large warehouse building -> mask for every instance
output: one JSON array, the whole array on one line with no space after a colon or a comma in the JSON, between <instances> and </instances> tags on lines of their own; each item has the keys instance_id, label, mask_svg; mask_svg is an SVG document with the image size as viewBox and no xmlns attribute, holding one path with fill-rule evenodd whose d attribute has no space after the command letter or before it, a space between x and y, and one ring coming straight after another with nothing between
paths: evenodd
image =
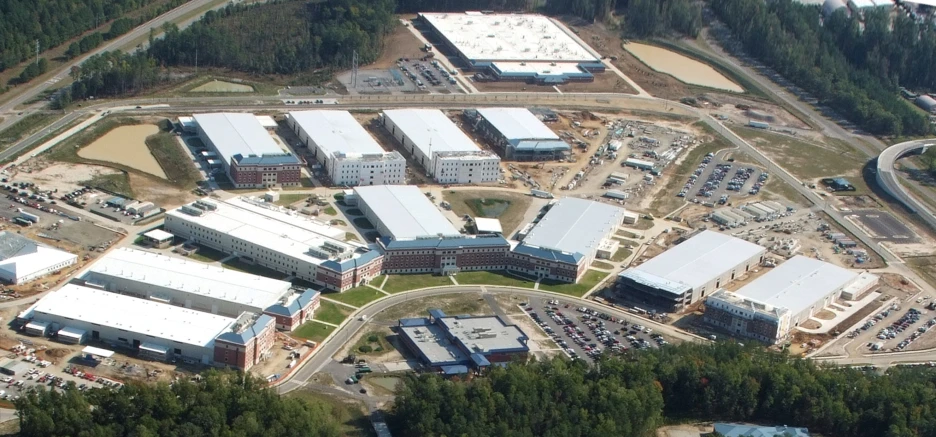
<instances>
[{"instance_id":1,"label":"large warehouse building","mask_svg":"<svg viewBox=\"0 0 936 437\"><path fill-rule=\"evenodd\" d=\"M77 263L77 255L44 245L15 233L5 231L0 233L0 280L10 284L23 284L42 277L73 265Z\"/></svg>"},{"instance_id":2,"label":"large warehouse building","mask_svg":"<svg viewBox=\"0 0 936 437\"><path fill-rule=\"evenodd\" d=\"M292 289L291 283L179 258L122 247L113 251L98 260L79 277L86 285L120 293L229 317L237 317L244 312L265 313L285 319L277 321L278 328L290 331L295 324L292 319L294 315L299 317L298 324L310 317L319 304L317 291L305 299L300 298L309 290L298 292ZM304 303L293 311L284 312L282 307L288 307L296 301Z\"/></svg>"},{"instance_id":3,"label":"large warehouse building","mask_svg":"<svg viewBox=\"0 0 936 437\"><path fill-rule=\"evenodd\" d=\"M379 252L361 244L343 241L345 231L253 198L238 197L222 201L199 200L166 213L165 229L178 237L236 256L243 261L260 265L303 280L322 285L331 290L343 291L365 282L380 274L383 257Z\"/></svg>"},{"instance_id":4,"label":"large warehouse building","mask_svg":"<svg viewBox=\"0 0 936 437\"><path fill-rule=\"evenodd\" d=\"M600 246L608 241L623 222L625 210L616 206L577 198L564 198L559 200L508 255L508 269L520 272L537 277L576 283L586 271L594 259Z\"/></svg>"},{"instance_id":5,"label":"large warehouse building","mask_svg":"<svg viewBox=\"0 0 936 437\"><path fill-rule=\"evenodd\" d=\"M500 236L478 237L461 234L426 196L415 186L356 187L353 197L344 199L358 207L382 236L377 242L384 254L383 267L385 273L429 273L454 274L463 270L504 270L506 266L506 255L510 248L508 241Z\"/></svg>"},{"instance_id":6,"label":"large warehouse building","mask_svg":"<svg viewBox=\"0 0 936 437\"><path fill-rule=\"evenodd\" d=\"M616 289L622 295L671 312L678 312L697 302L763 262L766 251L764 247L733 237L713 231L703 231L644 263L636 267L630 268L619 274Z\"/></svg>"},{"instance_id":7,"label":"large warehouse building","mask_svg":"<svg viewBox=\"0 0 936 437\"><path fill-rule=\"evenodd\" d=\"M253 114L239 113L211 113L193 115L199 137L219 158L226 174L236 188L256 188L276 186L300 186L302 161L278 145L257 118Z\"/></svg>"},{"instance_id":8,"label":"large warehouse building","mask_svg":"<svg viewBox=\"0 0 936 437\"><path fill-rule=\"evenodd\" d=\"M823 261L803 256L796 256L733 293L722 289L708 297L705 303L704 322L727 330L733 334L752 338L769 343L776 343L787 338L790 331L839 298L855 300L878 284L878 277L869 273L857 273Z\"/></svg>"},{"instance_id":9,"label":"large warehouse building","mask_svg":"<svg viewBox=\"0 0 936 437\"><path fill-rule=\"evenodd\" d=\"M101 342L120 348L130 349L145 358L163 360L177 359L209 365L230 366L245 370L258 362L262 354L272 348L275 324L270 316L245 314L237 318L222 316L74 284L67 284L62 288L50 293L19 315L19 319L25 323L25 329L28 334L43 336L52 335L62 342L80 344L88 341ZM215 347L225 348L225 344L216 344L216 338L229 337L228 333L238 335L251 350L251 356L241 356L239 360L230 352L226 361L223 349L220 354Z\"/></svg>"},{"instance_id":10,"label":"large warehouse building","mask_svg":"<svg viewBox=\"0 0 936 437\"><path fill-rule=\"evenodd\" d=\"M600 55L576 38L565 27L548 17L532 14L499 14L468 11L464 13L420 13L418 20L426 25L429 31L460 59L465 66L497 80L515 80L546 84L559 84L571 81L594 81L593 72L603 72L605 67L600 60Z\"/></svg>"},{"instance_id":11,"label":"large warehouse building","mask_svg":"<svg viewBox=\"0 0 936 437\"><path fill-rule=\"evenodd\" d=\"M323 166L333 185L350 186L401 184L405 182L405 159L398 151L386 152L357 121L348 111L314 110L308 111L290 112L286 118L289 126L312 152L318 162Z\"/></svg>"},{"instance_id":12,"label":"large warehouse building","mask_svg":"<svg viewBox=\"0 0 936 437\"><path fill-rule=\"evenodd\" d=\"M516 360L525 360L529 352L529 337L517 326L506 322L499 316L449 316L439 309L430 309L428 318L399 319L398 326L401 338L410 351L420 358L423 364L449 375L467 373L470 368L482 369L494 363L505 363Z\"/></svg>"},{"instance_id":13,"label":"large warehouse building","mask_svg":"<svg viewBox=\"0 0 936 437\"><path fill-rule=\"evenodd\" d=\"M473 125L475 130L483 135L489 141L496 146L504 150L504 159L520 161L532 161L555 160L563 159L570 153L571 147L531 112L525 108L483 108L475 110L465 110L466 117Z\"/></svg>"},{"instance_id":14,"label":"large warehouse building","mask_svg":"<svg viewBox=\"0 0 936 437\"><path fill-rule=\"evenodd\" d=\"M501 178L500 159L495 153L482 150L468 137L441 110L431 109L399 109L384 111L381 116L382 123L387 130L415 160L425 169L429 176L439 183L448 184L462 184L495 182Z\"/></svg>"}]
</instances>

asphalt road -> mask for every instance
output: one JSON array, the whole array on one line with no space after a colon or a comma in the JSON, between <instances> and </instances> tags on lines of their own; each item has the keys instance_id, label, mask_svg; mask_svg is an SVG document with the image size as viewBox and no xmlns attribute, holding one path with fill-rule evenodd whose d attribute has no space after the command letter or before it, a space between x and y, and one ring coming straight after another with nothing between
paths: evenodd
<instances>
[{"instance_id":1,"label":"asphalt road","mask_svg":"<svg viewBox=\"0 0 936 437\"><path fill-rule=\"evenodd\" d=\"M276 388L277 392L282 394L299 388L325 365L338 350L358 332L367 322L361 320L361 315L372 316L400 303L415 299L424 299L445 294L482 292L482 286L450 286L395 294L367 305L357 310L327 339L299 369L278 384ZM488 292L506 292L528 300L555 299L603 312L616 317L623 317L630 321L638 320L643 325L665 336L684 341L705 342L706 340L678 330L671 326L639 318L634 315L588 300L559 295L554 293L525 289L485 286Z\"/></svg>"},{"instance_id":2,"label":"asphalt road","mask_svg":"<svg viewBox=\"0 0 936 437\"><path fill-rule=\"evenodd\" d=\"M922 218L931 228L936 229L936 215L924 202L911 195L908 191L900 182L901 175L896 171L895 166L896 161L914 151L922 149L929 144L936 144L936 139L928 139L904 142L894 145L883 151L878 158L876 177L878 183L884 190Z\"/></svg>"}]
</instances>

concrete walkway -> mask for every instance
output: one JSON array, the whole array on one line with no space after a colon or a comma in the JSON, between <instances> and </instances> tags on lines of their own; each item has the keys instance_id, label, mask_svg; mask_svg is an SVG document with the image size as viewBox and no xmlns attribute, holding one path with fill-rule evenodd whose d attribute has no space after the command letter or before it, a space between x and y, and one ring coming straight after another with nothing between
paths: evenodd
<instances>
[{"instance_id":1,"label":"concrete walkway","mask_svg":"<svg viewBox=\"0 0 936 437\"><path fill-rule=\"evenodd\" d=\"M337 328L339 325L315 319L309 319L309 321L311 321L326 325Z\"/></svg>"},{"instance_id":2,"label":"concrete walkway","mask_svg":"<svg viewBox=\"0 0 936 437\"><path fill-rule=\"evenodd\" d=\"M843 310L829 310L835 313L834 319L823 320L811 316L810 320L820 323L821 327L814 329L806 329L802 327L797 327L797 329L806 333L815 334L825 334L845 320L881 296L880 292L871 292L859 301L849 301L852 307L843 307L835 305Z\"/></svg>"},{"instance_id":3,"label":"concrete walkway","mask_svg":"<svg viewBox=\"0 0 936 437\"><path fill-rule=\"evenodd\" d=\"M354 309L360 308L346 303L323 296L321 296L320 299L326 301L340 305L348 307ZM381 291L383 290L378 290Z\"/></svg>"}]
</instances>

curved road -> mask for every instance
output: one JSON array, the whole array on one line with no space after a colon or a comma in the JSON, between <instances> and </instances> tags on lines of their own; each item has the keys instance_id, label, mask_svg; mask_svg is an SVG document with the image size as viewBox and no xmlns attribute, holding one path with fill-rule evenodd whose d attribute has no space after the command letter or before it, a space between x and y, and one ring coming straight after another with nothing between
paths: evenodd
<instances>
[{"instance_id":1,"label":"curved road","mask_svg":"<svg viewBox=\"0 0 936 437\"><path fill-rule=\"evenodd\" d=\"M900 143L887 148L878 157L876 173L876 179L879 185L889 194L906 206L910 211L919 215L932 228L936 229L936 215L920 200L909 193L899 180L900 176L896 172L895 165L897 160L918 150L923 150L930 146L936 146L936 139L928 139Z\"/></svg>"},{"instance_id":2,"label":"curved road","mask_svg":"<svg viewBox=\"0 0 936 437\"><path fill-rule=\"evenodd\" d=\"M556 299L577 306L581 306L632 320L639 319L636 315L589 300L556 293L529 289L495 286L466 285L437 287L394 294L370 303L358 309L315 350L312 355L301 364L299 369L295 371L288 377L278 382L276 389L278 393L286 393L301 387L330 360L332 356L368 322L360 320L362 315L367 315L368 319L391 307L410 300L457 293L508 293L528 299L537 298ZM657 332L685 341L704 342L709 341L670 326L646 319L640 318L640 323L651 327Z\"/></svg>"}]
</instances>

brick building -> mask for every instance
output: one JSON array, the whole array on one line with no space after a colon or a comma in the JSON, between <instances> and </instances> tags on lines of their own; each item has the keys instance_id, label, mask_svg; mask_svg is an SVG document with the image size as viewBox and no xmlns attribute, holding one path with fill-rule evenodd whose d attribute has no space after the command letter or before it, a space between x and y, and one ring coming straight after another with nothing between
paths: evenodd
<instances>
[{"instance_id":1,"label":"brick building","mask_svg":"<svg viewBox=\"0 0 936 437\"><path fill-rule=\"evenodd\" d=\"M218 336L214 342L214 364L218 366L226 366L246 371L261 361L266 353L272 348L275 338L275 321L273 317L264 314L257 317L254 321L246 323L236 331L227 332Z\"/></svg>"}]
</instances>

